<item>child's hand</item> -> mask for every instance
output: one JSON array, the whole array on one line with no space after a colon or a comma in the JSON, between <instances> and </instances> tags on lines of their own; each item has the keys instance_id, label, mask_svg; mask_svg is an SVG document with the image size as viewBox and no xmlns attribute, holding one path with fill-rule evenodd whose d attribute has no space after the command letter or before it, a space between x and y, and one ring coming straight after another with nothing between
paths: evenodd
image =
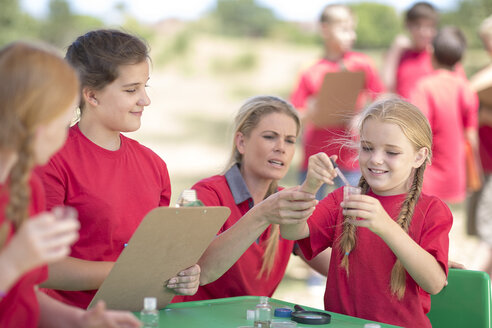
<instances>
[{"instance_id":1,"label":"child's hand","mask_svg":"<svg viewBox=\"0 0 492 328\"><path fill-rule=\"evenodd\" d=\"M402 52L412 47L412 42L409 38L409 37L403 34L399 34L401 35L397 35L392 44L390 49L394 50L392 51L397 51Z\"/></svg>"},{"instance_id":2,"label":"child's hand","mask_svg":"<svg viewBox=\"0 0 492 328\"><path fill-rule=\"evenodd\" d=\"M354 225L368 228L377 235L381 235L388 226L389 221L390 222L394 223L393 219L386 212L378 200L370 196L364 195L349 195L341 204L344 215L356 217L357 219L351 221Z\"/></svg>"},{"instance_id":3,"label":"child's hand","mask_svg":"<svg viewBox=\"0 0 492 328\"><path fill-rule=\"evenodd\" d=\"M309 157L308 168L306 179L301 186L301 190L310 193L315 194L320 187L325 183L332 185L334 184L333 180L337 175L333 165L330 159L327 154L323 152L320 152L316 154ZM337 157L336 155L331 156L333 161L336 161Z\"/></svg>"},{"instance_id":4,"label":"child's hand","mask_svg":"<svg viewBox=\"0 0 492 328\"><path fill-rule=\"evenodd\" d=\"M314 194L308 193L300 190L298 186L293 188L285 189L273 194L251 209L253 214L263 218L265 220L270 224L297 224L306 220L313 212L318 202L315 198Z\"/></svg>"},{"instance_id":5,"label":"child's hand","mask_svg":"<svg viewBox=\"0 0 492 328\"><path fill-rule=\"evenodd\" d=\"M199 265L195 263L195 265L188 268L180 272L179 272L177 276L172 278L168 281L167 288L173 289L176 294L183 295L194 295L197 291L199 286L200 278L200 274L201 270Z\"/></svg>"},{"instance_id":6,"label":"child's hand","mask_svg":"<svg viewBox=\"0 0 492 328\"><path fill-rule=\"evenodd\" d=\"M106 310L105 302L101 300L92 308L86 311L80 316L79 323L79 327L84 328L114 328L121 327L134 328L138 328L142 326L140 322L134 315L129 312L122 311Z\"/></svg>"},{"instance_id":7,"label":"child's hand","mask_svg":"<svg viewBox=\"0 0 492 328\"><path fill-rule=\"evenodd\" d=\"M4 250L10 256L12 263L21 274L41 265L52 263L60 260L70 254L70 245L78 239L78 231L80 224L76 218L65 218L58 221L52 213L42 213L35 218L26 220L20 227L13 237L11 241Z\"/></svg>"}]
</instances>

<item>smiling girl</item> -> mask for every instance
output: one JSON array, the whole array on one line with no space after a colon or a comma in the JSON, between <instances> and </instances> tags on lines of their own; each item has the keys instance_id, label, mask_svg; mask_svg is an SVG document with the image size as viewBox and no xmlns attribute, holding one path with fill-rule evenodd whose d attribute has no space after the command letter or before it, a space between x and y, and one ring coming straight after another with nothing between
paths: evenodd
<instances>
[{"instance_id":1,"label":"smiling girl","mask_svg":"<svg viewBox=\"0 0 492 328\"><path fill-rule=\"evenodd\" d=\"M79 37L67 50L66 58L77 70L81 79L80 121L70 129L66 145L48 164L38 170L45 185L48 208L63 204L75 207L79 211L80 229L80 238L72 247L70 257L49 267L50 278L44 285L48 294L66 303L86 308L126 244L145 215L155 207L169 205L171 192L169 176L166 165L162 159L152 151L133 140L124 136L120 132L131 132L140 128L142 112L151 103L145 88L149 77L149 63L148 48L143 41L131 35L115 30L96 30ZM195 265L184 271L167 286L178 293L193 294L198 287L199 267Z\"/></svg>"},{"instance_id":2,"label":"smiling girl","mask_svg":"<svg viewBox=\"0 0 492 328\"><path fill-rule=\"evenodd\" d=\"M362 176L358 186L362 189L362 195L351 195L343 200L343 188L337 189L320 202L312 216L308 220L292 225L281 225L281 231L284 238L298 240L301 250L308 259L329 247L333 247L324 300L326 310L405 327L432 327L426 315L430 308L430 294L436 294L445 286L448 267L449 232L452 224L452 215L445 203L433 196L429 196L421 193L423 174L431 156L432 134L428 121L418 108L402 100L391 99L374 103L362 113L359 128L360 139L359 160ZM331 182L335 173L327 154L320 153L311 159L308 175L302 189L314 193L323 182Z\"/></svg>"}]
</instances>

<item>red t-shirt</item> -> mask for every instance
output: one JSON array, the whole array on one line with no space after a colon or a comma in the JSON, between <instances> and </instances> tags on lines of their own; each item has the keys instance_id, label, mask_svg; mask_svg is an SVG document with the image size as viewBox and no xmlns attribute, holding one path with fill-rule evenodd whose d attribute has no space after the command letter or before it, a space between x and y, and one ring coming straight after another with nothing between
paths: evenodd
<instances>
[{"instance_id":1,"label":"red t-shirt","mask_svg":"<svg viewBox=\"0 0 492 328\"><path fill-rule=\"evenodd\" d=\"M345 126L325 128L317 127L309 121L304 127L304 133L302 138L304 149L304 157L302 165L302 169L306 170L310 156L324 150L329 155L335 154L339 155L338 165L342 168L348 170L356 170L358 167L355 150L349 148L340 146L340 139L347 135ZM299 109L305 109L306 107L308 98L316 95L321 87L325 75L330 72L337 72L342 70L339 63L325 59L321 59L317 63L306 70L301 76L296 88L291 96L291 101L294 106ZM344 54L342 61L346 70L351 71L363 71L365 74L365 83L364 88L359 95L356 106L358 110L363 107L367 102L375 99L384 89L377 72L370 58L362 53L352 52L348 52Z\"/></svg>"},{"instance_id":2,"label":"red t-shirt","mask_svg":"<svg viewBox=\"0 0 492 328\"><path fill-rule=\"evenodd\" d=\"M434 70L432 63L432 53L426 50L421 51L407 50L402 55L397 69L396 82L396 92L405 99L409 99L411 93L417 84L418 80L432 73ZM459 62L455 68L459 75L466 78L466 75L462 66Z\"/></svg>"},{"instance_id":3,"label":"red t-shirt","mask_svg":"<svg viewBox=\"0 0 492 328\"><path fill-rule=\"evenodd\" d=\"M466 195L465 129L472 128L477 130L478 122L478 98L476 94L470 87L467 81L455 72L439 69L419 81L410 96L411 102L417 106L427 117L431 126L433 134L433 153L431 165L425 170L423 190L426 194L434 195L447 202L459 202L465 199Z\"/></svg>"},{"instance_id":4,"label":"red t-shirt","mask_svg":"<svg viewBox=\"0 0 492 328\"><path fill-rule=\"evenodd\" d=\"M23 275L10 289L5 297L0 300L0 327L5 328L11 327L14 328L22 327L24 328L37 327L39 319L39 307L34 287L46 280L48 276L47 266L41 266L30 271ZM45 209L45 197L41 182L37 176L33 174L30 179L31 197L29 208L29 215L33 216L41 212ZM7 224L11 226L10 234L8 240L12 239L14 232L14 228L12 224L6 223L5 210L9 200L7 187L0 184L0 225Z\"/></svg>"},{"instance_id":5,"label":"red t-shirt","mask_svg":"<svg viewBox=\"0 0 492 328\"><path fill-rule=\"evenodd\" d=\"M158 155L130 138L120 135L121 145L117 151L110 151L96 145L82 134L77 124L70 129L66 144L50 161L46 166L36 169L45 185L48 210L54 206L63 204L72 206L78 210L80 223L79 240L73 245L70 256L81 259L93 261L116 261L124 247L146 214L155 207L169 205L171 192L170 182L166 164ZM95 294L96 290L71 292L54 290L45 290L48 295L68 304L86 308Z\"/></svg>"},{"instance_id":6,"label":"red t-shirt","mask_svg":"<svg viewBox=\"0 0 492 328\"><path fill-rule=\"evenodd\" d=\"M366 228L357 228L356 248L349 255L350 274L348 278L346 272L341 266L342 252L337 244L342 232L343 216L340 203L343 199L343 188L339 188L330 194L319 203L314 213L308 220L310 237L298 241L300 248L309 260L328 247L333 247L324 298L325 310L403 327L432 327L426 315L430 308L430 295L419 287L407 273L405 295L401 301L391 294L390 285L391 272L397 257L381 238ZM411 223L409 234L413 240L429 253L434 256L447 275L449 239L448 235L452 225L452 215L448 207L438 198L422 194L417 203ZM368 194L378 200L389 215L396 220L406 195L378 196L370 192Z\"/></svg>"},{"instance_id":7,"label":"red t-shirt","mask_svg":"<svg viewBox=\"0 0 492 328\"><path fill-rule=\"evenodd\" d=\"M266 249L266 241L270 234L271 226L259 237L259 240L251 245L231 268L215 281L200 287L195 295L175 298L174 303L178 300L191 301L250 295L265 296L271 297L284 275L293 248L294 242L280 237L274 265L269 277L256 278L263 264L263 255ZM230 228L244 215L249 211L252 198L241 197L241 192L236 193L235 198L225 176L220 175L207 178L200 181L193 186L197 193L197 197L207 206L225 206L231 209L231 214L219 232L219 234Z\"/></svg>"}]
</instances>

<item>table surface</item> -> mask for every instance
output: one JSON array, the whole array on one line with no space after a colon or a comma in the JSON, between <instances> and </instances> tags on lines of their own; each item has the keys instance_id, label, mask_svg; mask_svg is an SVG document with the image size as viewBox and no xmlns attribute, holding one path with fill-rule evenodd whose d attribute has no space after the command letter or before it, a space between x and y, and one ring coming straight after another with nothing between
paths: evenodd
<instances>
[{"instance_id":1,"label":"table surface","mask_svg":"<svg viewBox=\"0 0 492 328\"><path fill-rule=\"evenodd\" d=\"M170 304L159 312L159 327L174 327L193 328L197 327L216 328L222 328L253 327L253 321L246 319L246 313L248 309L254 309L259 302L259 296L244 296L201 301L187 302ZM309 325L297 323L297 327L307 327L356 328L354 327L362 328L364 324L374 322L357 318L303 306L307 310L322 311L331 315L331 323L322 325ZM271 298L269 302L273 309L281 307L290 307L292 310L295 304ZM273 321L289 321L289 318L279 318L275 317ZM391 325L383 324L379 323L381 327L397 327Z\"/></svg>"}]
</instances>

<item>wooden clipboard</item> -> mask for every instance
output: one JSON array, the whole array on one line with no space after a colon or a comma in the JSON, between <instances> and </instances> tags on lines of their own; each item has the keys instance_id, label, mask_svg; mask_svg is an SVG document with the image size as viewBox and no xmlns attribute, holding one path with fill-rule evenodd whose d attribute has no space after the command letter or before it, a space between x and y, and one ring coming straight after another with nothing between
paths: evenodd
<instances>
[{"instance_id":1,"label":"wooden clipboard","mask_svg":"<svg viewBox=\"0 0 492 328\"><path fill-rule=\"evenodd\" d=\"M490 108L492 108L492 86L490 86L477 92L480 104L483 106Z\"/></svg>"},{"instance_id":2,"label":"wooden clipboard","mask_svg":"<svg viewBox=\"0 0 492 328\"><path fill-rule=\"evenodd\" d=\"M135 312L142 310L144 297L156 297L158 310L170 303L175 294L165 287L168 280L184 269L196 264L230 214L230 209L226 207L158 207L147 214L133 235L96 294L88 308L94 306L98 300L104 300L109 309L126 310Z\"/></svg>"},{"instance_id":3,"label":"wooden clipboard","mask_svg":"<svg viewBox=\"0 0 492 328\"><path fill-rule=\"evenodd\" d=\"M330 72L325 74L323 82L318 94L315 108L311 116L312 123L319 127L325 127L347 125L354 116L356 103L358 96L364 86L365 80L365 73L362 71L351 72L353 71L342 71L338 72Z\"/></svg>"}]
</instances>

